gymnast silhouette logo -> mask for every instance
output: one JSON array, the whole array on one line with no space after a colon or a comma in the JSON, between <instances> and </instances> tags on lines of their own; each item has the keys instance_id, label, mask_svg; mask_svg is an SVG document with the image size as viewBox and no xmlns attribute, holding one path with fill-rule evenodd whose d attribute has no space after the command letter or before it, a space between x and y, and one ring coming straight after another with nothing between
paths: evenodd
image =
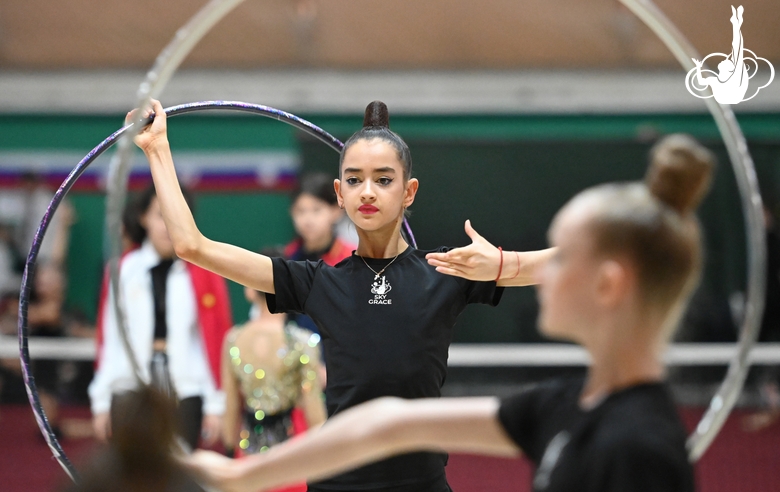
<instances>
[{"instance_id":1,"label":"gymnast silhouette logo","mask_svg":"<svg viewBox=\"0 0 780 492\"><path fill-rule=\"evenodd\" d=\"M732 16L730 20L733 28L732 49L731 54L714 53L707 56L702 60L692 59L696 66L687 73L685 81L687 90L696 97L705 99L713 96L719 104L737 104L751 99L757 95L760 90L768 86L774 78L774 68L770 62L764 58L758 56L752 51L744 47L744 42L741 32L744 8L740 6L736 9L732 6ZM764 63L769 68L769 80L763 85L756 88L749 97L745 97L748 91L749 82L761 69ZM703 64L710 58L723 59L717 64L718 72L703 68ZM712 90L711 94L705 92L708 86Z\"/></svg>"},{"instance_id":2,"label":"gymnast silhouette logo","mask_svg":"<svg viewBox=\"0 0 780 492\"><path fill-rule=\"evenodd\" d=\"M374 294L374 298L368 300L369 304L392 304L392 300L387 297L387 295L392 288L389 282L387 281L386 276L382 275L380 279L375 279L371 287L371 293Z\"/></svg>"}]
</instances>

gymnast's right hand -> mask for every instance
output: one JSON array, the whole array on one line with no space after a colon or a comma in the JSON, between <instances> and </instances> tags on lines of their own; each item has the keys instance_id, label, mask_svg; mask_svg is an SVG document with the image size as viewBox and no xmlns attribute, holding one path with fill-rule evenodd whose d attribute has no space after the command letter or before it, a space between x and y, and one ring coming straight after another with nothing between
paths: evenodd
<instances>
[{"instance_id":1,"label":"gymnast's right hand","mask_svg":"<svg viewBox=\"0 0 780 492\"><path fill-rule=\"evenodd\" d=\"M168 145L167 134L167 116L161 104L158 100L152 99L152 107L143 112L143 117L147 118L154 112L154 119L152 123L144 127L137 135L134 140L137 146L147 153L155 148L159 144ZM127 113L125 124L128 124L137 119L138 108Z\"/></svg>"}]
</instances>

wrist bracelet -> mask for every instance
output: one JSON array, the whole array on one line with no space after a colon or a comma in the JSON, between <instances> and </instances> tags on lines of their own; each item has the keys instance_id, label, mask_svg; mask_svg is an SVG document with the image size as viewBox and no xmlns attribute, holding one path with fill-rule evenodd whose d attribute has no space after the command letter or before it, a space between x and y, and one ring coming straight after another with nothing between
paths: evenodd
<instances>
[{"instance_id":1,"label":"wrist bracelet","mask_svg":"<svg viewBox=\"0 0 780 492\"><path fill-rule=\"evenodd\" d=\"M498 250L500 254L500 260L498 274L494 282L498 282L501 276L503 265L503 251L501 246L498 246Z\"/></svg>"}]
</instances>

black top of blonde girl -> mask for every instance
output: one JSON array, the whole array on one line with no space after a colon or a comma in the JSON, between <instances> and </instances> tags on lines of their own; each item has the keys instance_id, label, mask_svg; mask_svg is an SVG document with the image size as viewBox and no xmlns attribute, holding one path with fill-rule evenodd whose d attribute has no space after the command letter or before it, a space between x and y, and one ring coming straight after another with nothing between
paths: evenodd
<instances>
[{"instance_id":1,"label":"black top of blonde girl","mask_svg":"<svg viewBox=\"0 0 780 492\"><path fill-rule=\"evenodd\" d=\"M410 179L412 172L412 161L409 149L403 139L389 128L389 114L387 106L382 101L373 101L366 108L363 123L363 128L354 134L345 142L340 159L340 167L348 149L355 143L360 140L368 140L379 139L391 145L396 151L398 160L403 164L404 179Z\"/></svg>"}]
</instances>

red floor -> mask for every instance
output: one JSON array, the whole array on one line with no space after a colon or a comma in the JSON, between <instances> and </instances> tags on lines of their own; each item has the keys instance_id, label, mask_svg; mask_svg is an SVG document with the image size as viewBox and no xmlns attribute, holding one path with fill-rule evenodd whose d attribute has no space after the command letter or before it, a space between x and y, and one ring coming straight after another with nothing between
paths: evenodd
<instances>
[{"instance_id":1,"label":"red floor","mask_svg":"<svg viewBox=\"0 0 780 492\"><path fill-rule=\"evenodd\" d=\"M748 433L741 430L740 423L743 413L737 412L731 416L713 445L697 466L698 490L702 492L763 492L780 490L780 425L776 424L760 432ZM54 491L67 478L40 437L29 407L21 405L0 405L0 489L4 492L23 492ZM455 492L525 492L530 490L530 467L525 461L499 459L462 455L452 455L448 468L448 477ZM87 455L93 444L90 439L70 439L63 442L64 450L76 464ZM73 422L79 419L86 422L90 415L87 408L77 407L64 409L64 417ZM690 429L697 422L701 414L700 410L684 409L683 416Z\"/></svg>"},{"instance_id":2,"label":"red floor","mask_svg":"<svg viewBox=\"0 0 780 492\"><path fill-rule=\"evenodd\" d=\"M1 405L0 410L0 489L4 492L23 492L56 491L67 477L57 461L53 459L52 454L40 433L29 406L23 405ZM61 443L67 455L71 460L76 461L87 455L93 444L90 439L79 439L77 440L66 440ZM91 416L87 407L65 408L63 412L65 418L86 420Z\"/></svg>"}]
</instances>

